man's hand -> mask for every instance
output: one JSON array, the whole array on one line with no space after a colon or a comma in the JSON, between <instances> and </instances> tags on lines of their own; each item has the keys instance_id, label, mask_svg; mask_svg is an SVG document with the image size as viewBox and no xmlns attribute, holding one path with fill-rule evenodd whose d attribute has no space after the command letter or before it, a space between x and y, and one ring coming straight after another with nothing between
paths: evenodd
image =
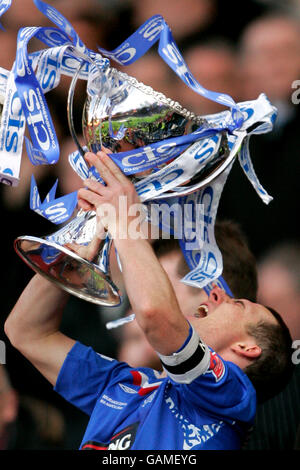
<instances>
[{"instance_id":1,"label":"man's hand","mask_svg":"<svg viewBox=\"0 0 300 470\"><path fill-rule=\"evenodd\" d=\"M137 208L141 208L141 204L133 184L122 172L109 156L108 152L100 151L97 155L88 152L85 156L86 161L97 169L105 184L90 179L84 180L85 188L78 190L78 206L84 210L94 210L104 226L109 232L113 238L125 237L129 237L129 226L136 216Z\"/></svg>"}]
</instances>

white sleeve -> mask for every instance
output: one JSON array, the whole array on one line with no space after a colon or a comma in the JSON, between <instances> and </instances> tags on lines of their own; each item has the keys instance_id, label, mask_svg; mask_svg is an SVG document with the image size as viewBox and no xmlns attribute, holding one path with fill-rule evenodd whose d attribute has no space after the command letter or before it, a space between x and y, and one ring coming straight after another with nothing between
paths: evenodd
<instances>
[{"instance_id":1,"label":"white sleeve","mask_svg":"<svg viewBox=\"0 0 300 470\"><path fill-rule=\"evenodd\" d=\"M209 369L210 363L210 352L208 346L202 342L196 331L192 327L192 333L188 341L181 350L169 356L165 356L161 354L158 354L162 363L163 367L170 378L176 382L181 383L190 383Z\"/></svg>"}]
</instances>

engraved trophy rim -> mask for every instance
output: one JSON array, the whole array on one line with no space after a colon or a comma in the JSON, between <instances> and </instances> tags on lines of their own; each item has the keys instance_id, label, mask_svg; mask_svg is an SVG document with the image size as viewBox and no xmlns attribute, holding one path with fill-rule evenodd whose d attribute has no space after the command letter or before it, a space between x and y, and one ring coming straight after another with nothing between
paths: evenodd
<instances>
[{"instance_id":1,"label":"engraved trophy rim","mask_svg":"<svg viewBox=\"0 0 300 470\"><path fill-rule=\"evenodd\" d=\"M115 67L111 67L111 72L115 73L128 82L132 86L147 94L152 96L160 101L160 103L165 105L169 107L173 110L177 112L188 119L195 121L195 123L203 124L203 123L207 122L201 115L197 115L193 112L188 110L181 105L178 101L173 100L169 98L164 94L155 90L150 86L145 84L134 77L129 75L124 72L114 68Z\"/></svg>"},{"instance_id":2,"label":"engraved trophy rim","mask_svg":"<svg viewBox=\"0 0 300 470\"><path fill-rule=\"evenodd\" d=\"M207 123L206 119L186 109L177 101L171 99L161 92L154 90L151 86L147 85L133 77L109 65L105 68L105 74L108 70L111 74L115 74L131 86L146 94L151 96L158 100L159 103L168 107L175 112L199 125ZM76 84L81 70L85 62L81 62L78 67L72 78L69 88L67 100L67 114L68 124L71 136L77 147L82 157L86 152L81 145L78 139L74 125L73 114L73 104ZM213 127L211 124L209 127Z\"/></svg>"}]
</instances>

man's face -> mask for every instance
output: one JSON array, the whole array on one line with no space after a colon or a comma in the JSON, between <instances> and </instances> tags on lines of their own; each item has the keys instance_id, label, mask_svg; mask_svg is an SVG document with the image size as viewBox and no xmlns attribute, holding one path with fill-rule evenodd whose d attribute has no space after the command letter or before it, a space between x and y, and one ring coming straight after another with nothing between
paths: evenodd
<instances>
[{"instance_id":1,"label":"man's face","mask_svg":"<svg viewBox=\"0 0 300 470\"><path fill-rule=\"evenodd\" d=\"M244 342L249 339L246 327L250 324L256 324L262 321L277 324L277 321L269 310L260 304L244 299L234 299L230 297L221 289L215 285L206 302L202 302L198 309L197 313L192 313L186 317L197 331L204 342L217 351L222 351L232 344L239 342Z\"/></svg>"},{"instance_id":2,"label":"man's face","mask_svg":"<svg viewBox=\"0 0 300 470\"><path fill-rule=\"evenodd\" d=\"M247 332L247 326L250 324L255 324L262 320L276 324L276 321L272 314L263 306L245 299L233 299L226 294L222 289L216 286L213 288L208 296L203 289L192 288L184 284L180 280L181 278L178 273L178 267L182 254L178 251L174 251L159 258L161 264L168 276L176 294L179 305L183 314L196 330L203 341L218 353L222 354L225 360L228 349L233 344L244 344L249 343L249 336Z\"/></svg>"}]
</instances>

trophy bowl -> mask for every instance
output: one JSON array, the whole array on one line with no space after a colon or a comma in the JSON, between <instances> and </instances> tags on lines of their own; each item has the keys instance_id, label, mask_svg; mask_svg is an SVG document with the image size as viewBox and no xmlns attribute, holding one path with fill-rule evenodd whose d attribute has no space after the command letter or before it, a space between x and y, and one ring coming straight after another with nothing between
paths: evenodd
<instances>
[{"instance_id":1,"label":"trophy bowl","mask_svg":"<svg viewBox=\"0 0 300 470\"><path fill-rule=\"evenodd\" d=\"M96 153L104 146L114 153L125 152L172 138L190 134L201 126L209 127L204 119L185 109L178 103L133 78L108 66L103 70L97 85L96 93L88 94L84 105L82 119L82 130L86 148L82 148L75 131L73 117L73 104L75 87L79 76L80 66L74 75L69 88L67 111L70 133L82 157L86 153L86 149ZM70 248L69 243L80 248L92 246L97 238L96 229L96 214L92 211L84 213L80 210L73 219L55 233L41 238L28 236L18 237L15 241L15 251L31 268L73 295L99 305L116 306L122 302L121 295L110 276L109 257L111 242L109 235L99 245L98 251L92 260ZM210 165L192 179L192 183L206 182L208 175L211 179L226 159L224 139L222 137L219 150ZM139 181L171 162L173 157L145 171L130 172L130 179L134 182ZM190 180L181 189L181 194L191 193ZM127 160L129 166L134 167L136 157Z\"/></svg>"},{"instance_id":2,"label":"trophy bowl","mask_svg":"<svg viewBox=\"0 0 300 470\"><path fill-rule=\"evenodd\" d=\"M197 115L183 107L177 102L128 75L113 68L109 67L105 70L106 78L102 83L102 91L96 95L88 96L84 106L82 120L83 137L88 150L97 153L103 146L109 149L114 153L126 152L148 146L158 142L166 142L170 139L187 135L195 131L200 127L205 128L213 127L205 118ZM230 163L226 146L227 142L226 134L223 133L219 148L214 159L180 187L180 195L191 193L191 187L197 183L198 190L214 179ZM76 76L74 76L74 83L70 88L68 108L69 126L73 138L80 152L84 156L84 151L80 145L73 126L72 109L73 92L75 88ZM175 158L171 156L170 158L148 170L134 173L129 176L132 181L136 182L168 165ZM136 165L135 158L138 162L138 157L129 157L122 162L131 168ZM175 192L177 187L168 191L168 196ZM150 153L148 161L154 160Z\"/></svg>"},{"instance_id":3,"label":"trophy bowl","mask_svg":"<svg viewBox=\"0 0 300 470\"><path fill-rule=\"evenodd\" d=\"M106 79L102 86L103 90L96 95L88 96L85 102L83 113L83 135L88 149L96 153L103 146L110 149L114 153L132 150L173 137L181 136L192 132L202 124L203 125L205 120L181 107L179 103L167 98L161 93L157 92L130 76L113 68L109 67L106 71Z\"/></svg>"}]
</instances>

